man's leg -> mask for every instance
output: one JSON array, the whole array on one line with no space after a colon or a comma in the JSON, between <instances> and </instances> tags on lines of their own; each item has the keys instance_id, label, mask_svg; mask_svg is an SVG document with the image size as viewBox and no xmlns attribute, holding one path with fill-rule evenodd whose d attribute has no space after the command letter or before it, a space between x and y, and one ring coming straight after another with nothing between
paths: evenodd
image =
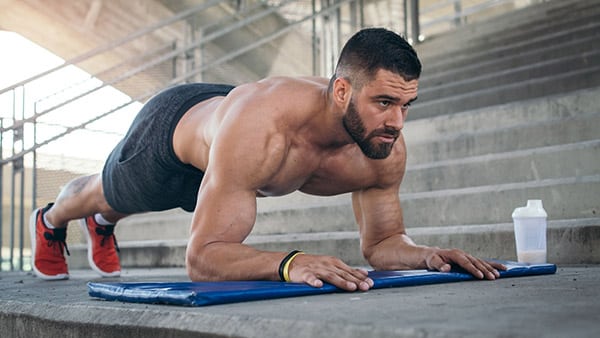
<instances>
[{"instance_id":1,"label":"man's leg","mask_svg":"<svg viewBox=\"0 0 600 338\"><path fill-rule=\"evenodd\" d=\"M63 251L68 250L66 246L66 227L69 221L82 218L81 224L88 243L88 259L91 267L103 276L120 276L120 266L117 253L118 249L114 235L114 224L120 219L128 215L114 211L109 205L104 197L100 174L77 178L68 183L59 194L55 203L34 211L31 220L32 250L34 271L41 279L68 279L68 271Z\"/></svg>"},{"instance_id":2,"label":"man's leg","mask_svg":"<svg viewBox=\"0 0 600 338\"><path fill-rule=\"evenodd\" d=\"M126 214L119 213L113 210L108 204L104 196L100 173L88 176L80 177L69 182L62 190L58 196L54 205L46 212L45 217L48 223L58 228L62 228L66 227L69 221L83 218L99 213L108 221L114 224L119 220L127 216Z\"/></svg>"}]
</instances>

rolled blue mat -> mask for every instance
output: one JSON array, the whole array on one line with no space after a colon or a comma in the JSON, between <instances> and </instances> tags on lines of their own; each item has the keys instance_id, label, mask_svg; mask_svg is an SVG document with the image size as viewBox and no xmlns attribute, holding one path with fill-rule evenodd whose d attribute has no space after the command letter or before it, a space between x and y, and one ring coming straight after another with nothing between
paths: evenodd
<instances>
[{"instance_id":1,"label":"rolled blue mat","mask_svg":"<svg viewBox=\"0 0 600 338\"><path fill-rule=\"evenodd\" d=\"M292 283L268 281L224 281L220 282L128 282L124 283L112 282L103 283L89 282L88 287L89 296L114 301L191 306L202 306L229 303L311 295L325 294L345 291L326 283L322 288L314 288L302 283ZM447 273L423 270L385 271L370 271L369 276L374 282L373 289L456 282L474 280L473 276L462 270L456 269ZM557 267L553 264L525 264L507 261L499 261L507 266L507 271L500 271L501 278L551 274L555 274Z\"/></svg>"}]
</instances>

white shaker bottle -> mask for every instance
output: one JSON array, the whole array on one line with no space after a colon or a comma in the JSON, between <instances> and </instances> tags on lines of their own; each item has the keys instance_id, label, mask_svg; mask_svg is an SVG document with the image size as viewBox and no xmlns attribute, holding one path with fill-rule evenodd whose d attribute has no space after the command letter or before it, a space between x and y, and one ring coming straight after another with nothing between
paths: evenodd
<instances>
[{"instance_id":1,"label":"white shaker bottle","mask_svg":"<svg viewBox=\"0 0 600 338\"><path fill-rule=\"evenodd\" d=\"M546 263L547 257L546 237L547 223L546 224L547 214L543 207L541 200L527 200L527 207L522 207L516 208L512 214L515 235L517 256L520 263Z\"/></svg>"}]
</instances>

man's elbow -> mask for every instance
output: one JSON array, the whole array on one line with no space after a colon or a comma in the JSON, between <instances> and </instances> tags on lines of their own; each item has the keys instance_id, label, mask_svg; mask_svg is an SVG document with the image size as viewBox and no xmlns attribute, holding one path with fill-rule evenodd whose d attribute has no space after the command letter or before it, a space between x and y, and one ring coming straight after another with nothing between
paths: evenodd
<instances>
[{"instance_id":1,"label":"man's elbow","mask_svg":"<svg viewBox=\"0 0 600 338\"><path fill-rule=\"evenodd\" d=\"M389 270L389 266L383 261L376 256L378 255L373 255L369 256L365 256L365 258L371 267L375 270Z\"/></svg>"},{"instance_id":2,"label":"man's elbow","mask_svg":"<svg viewBox=\"0 0 600 338\"><path fill-rule=\"evenodd\" d=\"M394 251L386 250L385 251L385 247L376 245L368 248L364 247L361 248L364 257L371 267L375 270L393 270L406 269L407 267L401 263L399 258L394 255Z\"/></svg>"},{"instance_id":3,"label":"man's elbow","mask_svg":"<svg viewBox=\"0 0 600 338\"><path fill-rule=\"evenodd\" d=\"M207 281L211 281L218 280L218 277L215 273L214 269L211 269L209 265L204 263L207 261L206 256L207 255L206 250L198 249L188 249L186 252L186 268L188 276L192 282Z\"/></svg>"},{"instance_id":4,"label":"man's elbow","mask_svg":"<svg viewBox=\"0 0 600 338\"><path fill-rule=\"evenodd\" d=\"M371 247L366 247L362 246L361 249L363 256L365 259L373 269L378 270L382 270L386 268L383 266L381 261L378 256L377 251L375 248Z\"/></svg>"}]
</instances>

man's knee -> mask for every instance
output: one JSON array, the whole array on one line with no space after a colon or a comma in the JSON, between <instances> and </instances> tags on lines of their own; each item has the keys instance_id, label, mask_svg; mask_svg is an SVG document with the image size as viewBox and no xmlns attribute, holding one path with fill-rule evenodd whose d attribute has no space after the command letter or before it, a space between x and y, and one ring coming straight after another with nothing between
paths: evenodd
<instances>
[{"instance_id":1,"label":"man's knee","mask_svg":"<svg viewBox=\"0 0 600 338\"><path fill-rule=\"evenodd\" d=\"M105 198L102 185L102 178L100 174L93 174L86 176L80 177L73 180L65 187L66 193L88 201L88 202L93 204L93 209L101 211L108 211L113 209L108 204Z\"/></svg>"},{"instance_id":2,"label":"man's knee","mask_svg":"<svg viewBox=\"0 0 600 338\"><path fill-rule=\"evenodd\" d=\"M114 212L113 208L109 205L106 199L102 182L102 175L98 174L94 178L94 182L92 186L94 192L93 194L97 204L102 212Z\"/></svg>"}]
</instances>

